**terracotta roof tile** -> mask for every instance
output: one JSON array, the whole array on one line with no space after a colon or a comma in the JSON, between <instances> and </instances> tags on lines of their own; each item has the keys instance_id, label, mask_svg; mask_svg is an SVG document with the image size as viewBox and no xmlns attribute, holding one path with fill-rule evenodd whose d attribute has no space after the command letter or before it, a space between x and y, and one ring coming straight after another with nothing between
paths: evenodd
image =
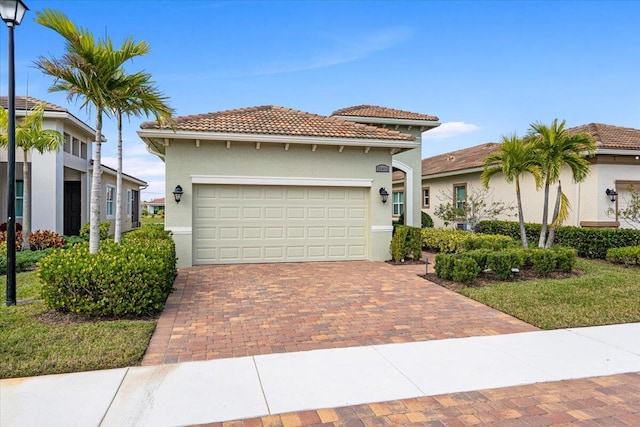
<instances>
[{"instance_id":1,"label":"terracotta roof tile","mask_svg":"<svg viewBox=\"0 0 640 427\"><path fill-rule=\"evenodd\" d=\"M436 121L440 119L436 116L428 115L384 107L369 105L358 105L337 110L332 113L332 116L346 116L369 117L381 118L404 119L413 120Z\"/></svg>"},{"instance_id":2,"label":"terracotta roof tile","mask_svg":"<svg viewBox=\"0 0 640 427\"><path fill-rule=\"evenodd\" d=\"M292 136L304 136L338 138L372 139L414 141L416 139L411 135L392 130L357 123L333 117L328 117L277 106L269 105L195 115L184 116L175 118L176 130L202 132L281 135ZM158 122L146 122L141 124L141 129L160 129Z\"/></svg>"},{"instance_id":3,"label":"terracotta roof tile","mask_svg":"<svg viewBox=\"0 0 640 427\"><path fill-rule=\"evenodd\" d=\"M583 132L591 134L597 142L598 148L613 149L623 149L640 150L640 130L636 129L597 123L591 123L567 129L571 134Z\"/></svg>"},{"instance_id":4,"label":"terracotta roof tile","mask_svg":"<svg viewBox=\"0 0 640 427\"><path fill-rule=\"evenodd\" d=\"M500 143L486 143L480 145L468 148L446 153L423 159L422 162L422 175L424 176L459 170L482 167L484 158L495 151L499 150Z\"/></svg>"},{"instance_id":5,"label":"terracotta roof tile","mask_svg":"<svg viewBox=\"0 0 640 427\"><path fill-rule=\"evenodd\" d=\"M22 110L31 110L38 103L44 103L46 106L44 111L67 112L69 111L64 108L57 105L30 97L16 96L15 101L15 107L17 111ZM0 96L0 104L4 109L8 108L8 96Z\"/></svg>"},{"instance_id":6,"label":"terracotta roof tile","mask_svg":"<svg viewBox=\"0 0 640 427\"><path fill-rule=\"evenodd\" d=\"M162 205L166 204L165 203L165 198L155 198L157 199L153 199L147 202L147 204Z\"/></svg>"}]
</instances>

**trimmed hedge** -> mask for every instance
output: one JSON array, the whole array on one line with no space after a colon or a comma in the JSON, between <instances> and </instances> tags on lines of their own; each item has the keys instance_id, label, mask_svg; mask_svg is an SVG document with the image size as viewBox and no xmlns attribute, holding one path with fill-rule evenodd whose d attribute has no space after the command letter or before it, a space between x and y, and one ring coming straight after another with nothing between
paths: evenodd
<instances>
[{"instance_id":1,"label":"trimmed hedge","mask_svg":"<svg viewBox=\"0 0 640 427\"><path fill-rule=\"evenodd\" d=\"M100 240L108 239L111 225L111 221L100 222L99 228L100 236ZM86 223L81 227L79 232L79 236L88 240L90 236L90 223Z\"/></svg>"},{"instance_id":2,"label":"trimmed hedge","mask_svg":"<svg viewBox=\"0 0 640 427\"><path fill-rule=\"evenodd\" d=\"M103 242L98 255L89 254L88 243L81 243L65 250L56 250L38 263L38 276L43 283L42 290L42 297L48 307L60 311L89 316L141 316L154 314L161 311L171 290L176 273L176 257L174 241L169 238L147 238L135 235L118 244L108 241Z\"/></svg>"},{"instance_id":3,"label":"trimmed hedge","mask_svg":"<svg viewBox=\"0 0 640 427\"><path fill-rule=\"evenodd\" d=\"M409 255L411 255L414 260L419 260L422 256L422 247L421 230L420 228L401 225L397 225L394 229L394 233L390 245L390 250L392 258L395 262L399 262Z\"/></svg>"},{"instance_id":4,"label":"trimmed hedge","mask_svg":"<svg viewBox=\"0 0 640 427\"><path fill-rule=\"evenodd\" d=\"M428 249L444 253L458 253L471 250L480 249L484 249L501 250L513 245L514 241L512 238L505 236L475 233L454 229L438 229L426 228L421 230L422 236L422 245Z\"/></svg>"},{"instance_id":5,"label":"trimmed hedge","mask_svg":"<svg viewBox=\"0 0 640 427\"><path fill-rule=\"evenodd\" d=\"M16 257L15 262L16 268L16 272L21 272L35 269L37 263L43 258L49 255L54 249L44 249L46 250L30 251L24 251L16 252ZM0 274L5 275L7 267L7 257L6 244L0 245L1 250L0 251Z\"/></svg>"},{"instance_id":6,"label":"trimmed hedge","mask_svg":"<svg viewBox=\"0 0 640 427\"><path fill-rule=\"evenodd\" d=\"M579 256L589 258L596 258L605 259L608 249L640 245L640 230L628 229L584 228L578 227L564 226L557 228L555 236L555 244L576 249ZM480 233L505 235L520 240L518 222L496 221L480 221ZM541 228L541 224L525 224L526 233L530 243L538 242Z\"/></svg>"},{"instance_id":7,"label":"trimmed hedge","mask_svg":"<svg viewBox=\"0 0 640 427\"><path fill-rule=\"evenodd\" d=\"M606 260L615 263L624 264L628 266L636 265L640 265L640 246L628 246L630 247L612 248L608 250L606 256Z\"/></svg>"}]
</instances>

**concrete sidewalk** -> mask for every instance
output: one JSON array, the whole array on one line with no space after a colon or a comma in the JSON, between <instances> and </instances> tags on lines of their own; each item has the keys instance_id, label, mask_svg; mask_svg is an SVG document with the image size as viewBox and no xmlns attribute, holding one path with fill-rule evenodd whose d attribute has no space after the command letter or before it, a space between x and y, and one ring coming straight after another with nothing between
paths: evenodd
<instances>
[{"instance_id":1,"label":"concrete sidewalk","mask_svg":"<svg viewBox=\"0 0 640 427\"><path fill-rule=\"evenodd\" d=\"M308 351L156 366L151 366L7 380L0 381L0 425L5 426L99 426L170 426L207 423L322 408L328 408L441 394L640 371L640 323L419 342Z\"/></svg>"}]
</instances>

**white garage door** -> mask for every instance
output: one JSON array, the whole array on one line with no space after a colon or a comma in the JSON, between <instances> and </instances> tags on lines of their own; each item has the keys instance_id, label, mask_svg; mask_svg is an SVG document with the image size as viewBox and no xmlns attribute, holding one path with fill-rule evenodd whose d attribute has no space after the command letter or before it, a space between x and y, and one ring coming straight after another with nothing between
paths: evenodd
<instances>
[{"instance_id":1,"label":"white garage door","mask_svg":"<svg viewBox=\"0 0 640 427\"><path fill-rule=\"evenodd\" d=\"M366 260L367 236L366 188L257 186L251 185L195 185L193 250L194 264L220 264L342 260Z\"/></svg>"}]
</instances>

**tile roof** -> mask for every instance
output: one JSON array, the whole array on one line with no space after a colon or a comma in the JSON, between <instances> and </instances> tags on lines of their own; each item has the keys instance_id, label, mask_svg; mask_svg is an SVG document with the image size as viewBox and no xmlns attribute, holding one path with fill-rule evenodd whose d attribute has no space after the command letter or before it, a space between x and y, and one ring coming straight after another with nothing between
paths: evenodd
<instances>
[{"instance_id":1,"label":"tile roof","mask_svg":"<svg viewBox=\"0 0 640 427\"><path fill-rule=\"evenodd\" d=\"M153 199L147 202L147 204L152 205L164 205L165 203L165 198L155 198L157 199Z\"/></svg>"},{"instance_id":2,"label":"tile roof","mask_svg":"<svg viewBox=\"0 0 640 427\"><path fill-rule=\"evenodd\" d=\"M369 105L358 105L337 110L332 113L332 116L351 116L377 118L405 119L410 120L439 121L439 117L428 115L384 107Z\"/></svg>"},{"instance_id":3,"label":"tile roof","mask_svg":"<svg viewBox=\"0 0 640 427\"><path fill-rule=\"evenodd\" d=\"M640 130L638 129L609 125L598 123L591 123L567 129L571 134L583 132L591 134L597 142L598 148L613 149L623 149L640 150Z\"/></svg>"},{"instance_id":4,"label":"tile roof","mask_svg":"<svg viewBox=\"0 0 640 427\"><path fill-rule=\"evenodd\" d=\"M44 111L67 112L69 111L64 108L57 105L30 97L16 96L15 101L15 107L17 111L22 110L31 110L38 103L44 103L46 106ZM8 96L0 96L0 106L4 108L8 108Z\"/></svg>"},{"instance_id":5,"label":"tile roof","mask_svg":"<svg viewBox=\"0 0 640 427\"><path fill-rule=\"evenodd\" d=\"M482 167L484 158L495 151L499 150L501 144L497 143L486 143L472 147L446 153L423 159L422 162L422 175L424 176L453 171Z\"/></svg>"},{"instance_id":6,"label":"tile roof","mask_svg":"<svg viewBox=\"0 0 640 427\"><path fill-rule=\"evenodd\" d=\"M373 139L412 141L416 139L411 135L391 130L369 125L360 124L334 117L328 117L277 106L268 105L217 112L185 116L175 118L176 131L190 131L201 132L299 136L338 138ZM143 129L161 129L160 125L156 122L144 122L139 126Z\"/></svg>"}]
</instances>

